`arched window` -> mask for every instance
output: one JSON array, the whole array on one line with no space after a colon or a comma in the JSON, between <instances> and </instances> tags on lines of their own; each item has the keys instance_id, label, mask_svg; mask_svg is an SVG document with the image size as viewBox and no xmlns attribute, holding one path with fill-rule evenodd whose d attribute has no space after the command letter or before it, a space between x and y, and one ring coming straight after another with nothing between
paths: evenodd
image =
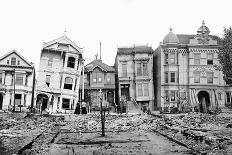
<instances>
[{"instance_id":1,"label":"arched window","mask_svg":"<svg viewBox=\"0 0 232 155\"><path fill-rule=\"evenodd\" d=\"M64 89L67 89L72 90L73 80L72 78L68 77L66 77L65 80L64 85Z\"/></svg>"},{"instance_id":2,"label":"arched window","mask_svg":"<svg viewBox=\"0 0 232 155\"><path fill-rule=\"evenodd\" d=\"M67 67L74 68L75 66L75 58L73 57L68 57Z\"/></svg>"}]
</instances>

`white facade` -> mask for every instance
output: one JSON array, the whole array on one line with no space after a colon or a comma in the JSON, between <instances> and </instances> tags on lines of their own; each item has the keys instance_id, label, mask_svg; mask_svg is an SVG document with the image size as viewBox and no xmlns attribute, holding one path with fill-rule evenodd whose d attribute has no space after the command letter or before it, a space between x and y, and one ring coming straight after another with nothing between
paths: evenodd
<instances>
[{"instance_id":1,"label":"white facade","mask_svg":"<svg viewBox=\"0 0 232 155\"><path fill-rule=\"evenodd\" d=\"M27 110L27 107L31 106L32 87L33 83L33 64L27 61L15 50L13 50L0 58L0 110L11 110L15 109L16 111L20 111L19 105L21 105L23 110Z\"/></svg>"},{"instance_id":2,"label":"white facade","mask_svg":"<svg viewBox=\"0 0 232 155\"><path fill-rule=\"evenodd\" d=\"M79 87L81 71L83 64L82 53L83 49L74 44L70 39L65 36L62 37L47 43L44 43L43 48L41 52L39 72L37 78L36 97L37 95L36 103L36 107L41 111L46 109L53 113L58 112L72 112L75 108L78 101Z\"/></svg>"},{"instance_id":3,"label":"white facade","mask_svg":"<svg viewBox=\"0 0 232 155\"><path fill-rule=\"evenodd\" d=\"M171 30L157 49L155 53L154 60L155 69L154 76L157 81L155 85L156 88L155 93L157 100L156 99L157 106L163 108L161 110L170 111L172 107L176 107L180 104L191 107L192 109L195 108L202 110L203 106L203 102L206 102L206 110L214 109L218 107L223 107L226 103L226 91L232 88L226 86L225 82L223 79L223 75L222 71L218 69L220 65L218 59L218 52L219 45L218 41L217 36L209 35L209 30L203 22L202 26L198 30L196 35L175 35Z\"/></svg>"}]
</instances>

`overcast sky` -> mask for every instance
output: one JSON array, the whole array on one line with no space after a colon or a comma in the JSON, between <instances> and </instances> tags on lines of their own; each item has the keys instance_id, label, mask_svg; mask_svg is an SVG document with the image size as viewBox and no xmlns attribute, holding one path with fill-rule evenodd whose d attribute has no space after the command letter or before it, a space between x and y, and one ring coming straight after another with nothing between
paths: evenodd
<instances>
[{"instance_id":1,"label":"overcast sky","mask_svg":"<svg viewBox=\"0 0 232 155\"><path fill-rule=\"evenodd\" d=\"M201 25L203 20L205 20L205 24L210 28L211 34L221 36L223 32L223 27L228 27L232 25L232 12L230 0L222 0L218 1L210 0L123 0L34 0L6 0L0 2L0 57L14 48L29 61L35 63L37 70L39 65L39 59L43 41L47 42L60 37L67 31L66 35L75 43L80 47L84 47L84 56L88 62L94 59L94 55L99 51L99 42L102 42L102 58L105 63L109 65L113 65L116 56L117 46L129 46L134 44L146 44L150 45L155 49L169 31L170 25L173 29L173 32L177 34L196 34L197 30Z\"/></svg>"}]
</instances>

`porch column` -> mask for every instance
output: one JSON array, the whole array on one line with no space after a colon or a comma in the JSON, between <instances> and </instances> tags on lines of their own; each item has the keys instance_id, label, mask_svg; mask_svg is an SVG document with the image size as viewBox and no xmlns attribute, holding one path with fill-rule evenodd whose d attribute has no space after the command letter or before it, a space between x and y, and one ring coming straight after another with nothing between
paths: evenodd
<instances>
[{"instance_id":1,"label":"porch column","mask_svg":"<svg viewBox=\"0 0 232 155\"><path fill-rule=\"evenodd\" d=\"M25 106L24 105L24 93L22 93L21 98L21 105Z\"/></svg>"},{"instance_id":2,"label":"porch column","mask_svg":"<svg viewBox=\"0 0 232 155\"><path fill-rule=\"evenodd\" d=\"M66 53L65 55L65 59L64 68L68 68L67 67L68 55Z\"/></svg>"},{"instance_id":3,"label":"porch column","mask_svg":"<svg viewBox=\"0 0 232 155\"><path fill-rule=\"evenodd\" d=\"M59 109L62 109L62 98L63 98L61 94L60 98Z\"/></svg>"}]
</instances>

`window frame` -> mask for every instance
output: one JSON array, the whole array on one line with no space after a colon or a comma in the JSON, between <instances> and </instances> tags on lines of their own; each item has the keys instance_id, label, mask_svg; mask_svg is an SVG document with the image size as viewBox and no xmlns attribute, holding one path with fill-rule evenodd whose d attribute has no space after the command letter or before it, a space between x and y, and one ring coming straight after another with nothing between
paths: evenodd
<instances>
[{"instance_id":1,"label":"window frame","mask_svg":"<svg viewBox=\"0 0 232 155\"><path fill-rule=\"evenodd\" d=\"M74 57L70 56L69 56L67 60L67 67L70 68L75 68L75 63L76 59ZM69 60L72 59L74 60Z\"/></svg>"},{"instance_id":2,"label":"window frame","mask_svg":"<svg viewBox=\"0 0 232 155\"><path fill-rule=\"evenodd\" d=\"M170 53L169 56L169 64L176 64L175 61L175 53Z\"/></svg>"},{"instance_id":3,"label":"window frame","mask_svg":"<svg viewBox=\"0 0 232 155\"><path fill-rule=\"evenodd\" d=\"M168 83L169 83L169 72L167 71L165 72L164 73L164 79L165 81L163 82Z\"/></svg>"},{"instance_id":4,"label":"window frame","mask_svg":"<svg viewBox=\"0 0 232 155\"><path fill-rule=\"evenodd\" d=\"M127 63L122 63L122 77L127 77Z\"/></svg>"},{"instance_id":5,"label":"window frame","mask_svg":"<svg viewBox=\"0 0 232 155\"><path fill-rule=\"evenodd\" d=\"M48 87L50 86L51 76L52 75L46 75L45 82ZM49 79L49 80L48 81L48 79Z\"/></svg>"},{"instance_id":6,"label":"window frame","mask_svg":"<svg viewBox=\"0 0 232 155\"><path fill-rule=\"evenodd\" d=\"M166 53L164 55L164 61L166 65L169 64L169 55L170 54Z\"/></svg>"},{"instance_id":7,"label":"window frame","mask_svg":"<svg viewBox=\"0 0 232 155\"><path fill-rule=\"evenodd\" d=\"M170 83L176 83L176 72L170 72ZM174 73L174 78L172 76ZM172 80L174 79L174 81Z\"/></svg>"},{"instance_id":8,"label":"window frame","mask_svg":"<svg viewBox=\"0 0 232 155\"><path fill-rule=\"evenodd\" d=\"M213 53L207 53L207 65L213 65ZM209 55L211 55L210 59L209 56Z\"/></svg>"},{"instance_id":9,"label":"window frame","mask_svg":"<svg viewBox=\"0 0 232 155\"><path fill-rule=\"evenodd\" d=\"M16 63L16 57L11 57L11 65L14 65L15 67ZM13 59L14 59L14 60L13 61Z\"/></svg>"},{"instance_id":10,"label":"window frame","mask_svg":"<svg viewBox=\"0 0 232 155\"><path fill-rule=\"evenodd\" d=\"M65 77L64 84L64 85L63 89L70 90L74 89L73 88L74 83L73 85L73 79L74 78L69 77ZM67 79L71 79L72 81L72 82L69 82L65 80Z\"/></svg>"},{"instance_id":11,"label":"window frame","mask_svg":"<svg viewBox=\"0 0 232 155\"><path fill-rule=\"evenodd\" d=\"M16 73L15 76L15 85L24 85L24 74L20 73ZM20 81L19 82L19 80L20 80Z\"/></svg>"},{"instance_id":12,"label":"window frame","mask_svg":"<svg viewBox=\"0 0 232 155\"><path fill-rule=\"evenodd\" d=\"M193 73L194 75L194 83L200 83L200 72L195 72Z\"/></svg>"},{"instance_id":13,"label":"window frame","mask_svg":"<svg viewBox=\"0 0 232 155\"><path fill-rule=\"evenodd\" d=\"M200 65L201 63L200 64L201 60L200 62L201 58L201 53L194 53L194 65Z\"/></svg>"},{"instance_id":14,"label":"window frame","mask_svg":"<svg viewBox=\"0 0 232 155\"><path fill-rule=\"evenodd\" d=\"M213 84L214 73L212 72L207 72L207 83L209 84ZM210 75L212 76L209 76Z\"/></svg>"}]
</instances>

